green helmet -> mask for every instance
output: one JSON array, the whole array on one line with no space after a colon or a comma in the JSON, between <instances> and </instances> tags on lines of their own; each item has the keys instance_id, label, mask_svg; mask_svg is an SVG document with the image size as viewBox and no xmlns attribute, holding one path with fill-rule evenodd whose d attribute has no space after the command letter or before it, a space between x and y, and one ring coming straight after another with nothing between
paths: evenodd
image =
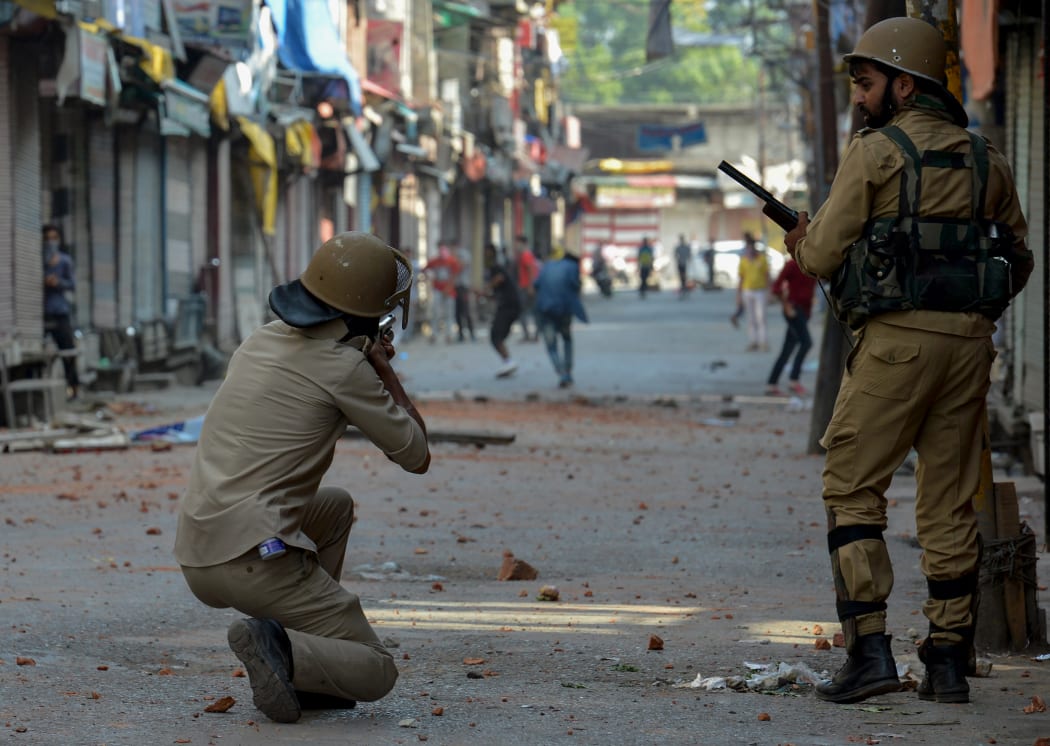
<instances>
[{"instance_id":1,"label":"green helmet","mask_svg":"<svg viewBox=\"0 0 1050 746\"><path fill-rule=\"evenodd\" d=\"M270 306L280 318L291 326L304 327L312 326L348 315L370 318L380 317L402 306L402 327L407 327L412 276L411 267L402 254L371 234L359 232L344 232L328 240L317 250L299 279L277 287L270 293Z\"/></svg>"},{"instance_id":2,"label":"green helmet","mask_svg":"<svg viewBox=\"0 0 1050 746\"><path fill-rule=\"evenodd\" d=\"M878 22L872 26L859 38L853 51L842 58L848 63L868 61L878 63L895 70L929 81L938 87L938 94L947 106L956 123L965 127L968 123L968 116L960 103L945 85L945 69L947 53L947 45L941 32L931 24L918 18L904 17L895 17Z\"/></svg>"}]
</instances>

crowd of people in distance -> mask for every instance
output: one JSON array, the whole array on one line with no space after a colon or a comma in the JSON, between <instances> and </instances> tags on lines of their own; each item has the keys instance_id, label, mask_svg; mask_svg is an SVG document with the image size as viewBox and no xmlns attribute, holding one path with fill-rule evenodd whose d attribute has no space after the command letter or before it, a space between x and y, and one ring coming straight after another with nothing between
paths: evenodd
<instances>
[{"instance_id":1,"label":"crowd of people in distance","mask_svg":"<svg viewBox=\"0 0 1050 746\"><path fill-rule=\"evenodd\" d=\"M512 377L519 369L508 345L513 327L520 326L520 343L543 341L561 388L573 386L573 346L571 321L588 321L581 297L582 282L588 274L602 295L611 298L614 275L605 247L594 248L585 271L577 249L555 246L545 261L538 258L525 235L518 235L508 252L491 242L485 248L482 269L475 274L469 251L448 240L441 241L436 252L420 269L420 282L427 287L425 333L431 343L476 342L475 318L481 305L490 321L489 341L500 359L494 375L501 378ZM744 233L735 274L735 308L729 320L735 328L746 327L748 339L747 351L766 352L770 349L767 328L767 305L778 304L787 324L782 346L767 379L766 395L785 396L779 384L783 372L788 371L787 389L792 395L803 396L808 392L799 380L805 359L813 344L808 327L814 300L815 280L801 271L795 261L788 259L774 278L766 249L748 232ZM699 286L709 290L718 288L714 241L703 247L694 234L690 240L682 233L670 256L677 276L677 297L684 300ZM643 236L634 256L639 299L645 300L653 289L662 245Z\"/></svg>"}]
</instances>

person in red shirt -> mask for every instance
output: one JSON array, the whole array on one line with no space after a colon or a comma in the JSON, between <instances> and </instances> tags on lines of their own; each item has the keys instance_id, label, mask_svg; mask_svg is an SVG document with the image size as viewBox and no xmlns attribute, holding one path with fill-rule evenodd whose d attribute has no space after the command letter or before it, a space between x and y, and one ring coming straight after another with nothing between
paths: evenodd
<instances>
[{"instance_id":1,"label":"person in red shirt","mask_svg":"<svg viewBox=\"0 0 1050 746\"><path fill-rule=\"evenodd\" d=\"M534 284L538 276L540 267L539 262L529 247L527 237L523 235L518 235L515 240L515 254L514 261L516 273L516 280L521 302L521 312L519 319L523 333L522 341L527 342L537 341L539 337L537 323L533 309L535 298ZM529 319L532 319L532 331L529 330Z\"/></svg>"},{"instance_id":2,"label":"person in red shirt","mask_svg":"<svg viewBox=\"0 0 1050 746\"><path fill-rule=\"evenodd\" d=\"M430 327L430 341L435 342L442 327L446 342L452 342L452 331L455 321L456 279L462 268L459 261L452 252L448 244L442 241L437 254L431 258L423 269L421 274L430 282L430 296L428 300L428 320Z\"/></svg>"},{"instance_id":3,"label":"person in red shirt","mask_svg":"<svg viewBox=\"0 0 1050 746\"><path fill-rule=\"evenodd\" d=\"M788 388L797 395L802 396L807 392L799 380L804 359L813 344L808 325L813 303L816 280L803 272L794 259L788 260L772 285L772 295L781 300L787 327L781 351L771 370L766 393L770 395L779 395L783 393L777 385L781 374L794 351L795 355L790 372Z\"/></svg>"}]
</instances>

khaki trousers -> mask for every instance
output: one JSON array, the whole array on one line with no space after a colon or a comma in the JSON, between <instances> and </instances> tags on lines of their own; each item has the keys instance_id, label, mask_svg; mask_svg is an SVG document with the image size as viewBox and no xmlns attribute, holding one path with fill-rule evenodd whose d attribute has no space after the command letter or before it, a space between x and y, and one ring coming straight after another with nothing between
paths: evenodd
<instances>
[{"instance_id":1,"label":"khaki trousers","mask_svg":"<svg viewBox=\"0 0 1050 746\"><path fill-rule=\"evenodd\" d=\"M201 602L216 608L231 607L250 617L275 619L285 627L291 643L293 662L293 685L300 691L326 694L359 701L377 701L392 689L399 673L389 652L383 647L364 615L358 596L345 589L339 582L355 505L347 490L325 486L309 504L301 528L318 546L317 554L290 547L284 556L263 561L254 550L224 564L201 568L187 567L181 568L192 592Z\"/></svg>"},{"instance_id":2,"label":"khaki trousers","mask_svg":"<svg viewBox=\"0 0 1050 746\"><path fill-rule=\"evenodd\" d=\"M889 325L870 321L849 357L831 422L821 442L827 451L823 480L823 494L830 531L836 527L860 525L887 527L885 491L913 445L918 453L915 517L918 539L923 550L921 569L929 580L955 580L977 571L979 553L976 516L972 502L979 486L983 416L991 366L996 353L990 337L969 338ZM831 553L838 601L885 602L893 586L893 571L884 541L866 538L846 544ZM970 595L944 600L928 599L922 611L934 626L952 631L973 626ZM851 622L857 635L885 631L885 611L859 615ZM930 636L958 643L960 635L937 633Z\"/></svg>"}]
</instances>

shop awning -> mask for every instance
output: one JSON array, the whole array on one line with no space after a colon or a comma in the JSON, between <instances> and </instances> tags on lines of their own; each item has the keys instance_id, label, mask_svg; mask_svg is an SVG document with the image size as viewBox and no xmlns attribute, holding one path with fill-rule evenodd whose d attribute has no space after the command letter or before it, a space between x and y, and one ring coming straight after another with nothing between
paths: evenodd
<instances>
[{"instance_id":1,"label":"shop awning","mask_svg":"<svg viewBox=\"0 0 1050 746\"><path fill-rule=\"evenodd\" d=\"M270 9L277 34L278 56L282 65L289 69L338 75L346 82L351 109L355 115L360 115L362 94L360 78L348 60L325 0L264 0Z\"/></svg>"},{"instance_id":2,"label":"shop awning","mask_svg":"<svg viewBox=\"0 0 1050 746\"><path fill-rule=\"evenodd\" d=\"M55 4L55 0L15 0L15 4L20 6L42 17L50 19L54 19L58 17L58 13Z\"/></svg>"},{"instance_id":3,"label":"shop awning","mask_svg":"<svg viewBox=\"0 0 1050 746\"><path fill-rule=\"evenodd\" d=\"M573 182L582 186L589 185L594 186L652 188L666 188L700 190L716 190L718 182L715 176L684 174L617 175L585 175L576 177Z\"/></svg>"},{"instance_id":4,"label":"shop awning","mask_svg":"<svg viewBox=\"0 0 1050 746\"><path fill-rule=\"evenodd\" d=\"M210 134L210 112L208 95L178 80L170 80L162 83L163 97L163 107L161 111L161 135L185 135L196 134L207 138Z\"/></svg>"},{"instance_id":5,"label":"shop awning","mask_svg":"<svg viewBox=\"0 0 1050 746\"><path fill-rule=\"evenodd\" d=\"M352 120L344 121L344 128L352 148L358 159L361 169L366 172L373 172L377 171L381 168L381 164L369 144L365 139L361 132L357 129Z\"/></svg>"},{"instance_id":6,"label":"shop awning","mask_svg":"<svg viewBox=\"0 0 1050 746\"><path fill-rule=\"evenodd\" d=\"M175 78L175 70L174 63L171 53L165 48L140 38L119 34L115 34L114 38L137 48L144 54L139 62L140 69L154 82L160 84Z\"/></svg>"},{"instance_id":7,"label":"shop awning","mask_svg":"<svg viewBox=\"0 0 1050 746\"><path fill-rule=\"evenodd\" d=\"M365 77L361 82L362 87L365 92L374 94L387 99L400 102L402 98L398 93L375 82Z\"/></svg>"}]
</instances>

